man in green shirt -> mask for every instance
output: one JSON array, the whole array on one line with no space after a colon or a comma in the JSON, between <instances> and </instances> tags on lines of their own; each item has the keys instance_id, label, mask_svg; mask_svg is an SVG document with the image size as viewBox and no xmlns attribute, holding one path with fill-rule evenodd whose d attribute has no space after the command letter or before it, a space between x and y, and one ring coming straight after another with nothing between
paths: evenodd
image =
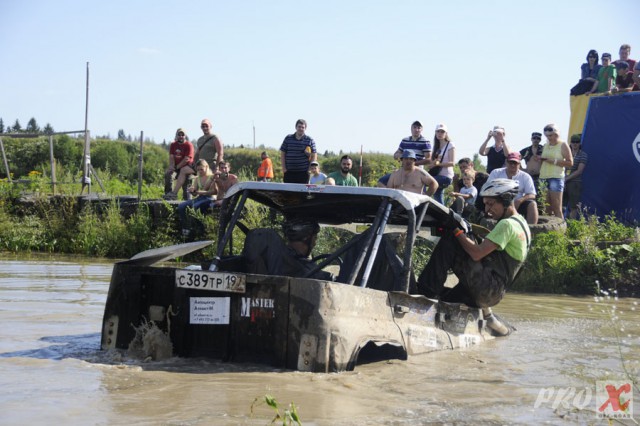
<instances>
[{"instance_id":1,"label":"man in green shirt","mask_svg":"<svg viewBox=\"0 0 640 426\"><path fill-rule=\"evenodd\" d=\"M516 212L513 200L518 193L518 182L510 179L493 179L484 185L480 193L485 205L485 214L499 222L480 244L466 235L467 225L456 213L452 213L448 226L454 228L453 233L448 233L442 237L436 246L427 265L417 281L418 292L428 297L450 302L463 303L469 306L482 308L488 326L499 335L507 335L510 331L492 315L490 308L499 303L508 288L515 279L527 256L531 238L531 234L526 220ZM449 268L459 277L459 282L452 290L444 287Z\"/></svg>"},{"instance_id":2,"label":"man in green shirt","mask_svg":"<svg viewBox=\"0 0 640 426\"><path fill-rule=\"evenodd\" d=\"M353 162L350 156L344 155L341 159L341 170L329 174L328 178L334 179L335 185L342 186L353 186L357 187L358 183L357 179L350 173L351 167L352 169Z\"/></svg>"}]
</instances>

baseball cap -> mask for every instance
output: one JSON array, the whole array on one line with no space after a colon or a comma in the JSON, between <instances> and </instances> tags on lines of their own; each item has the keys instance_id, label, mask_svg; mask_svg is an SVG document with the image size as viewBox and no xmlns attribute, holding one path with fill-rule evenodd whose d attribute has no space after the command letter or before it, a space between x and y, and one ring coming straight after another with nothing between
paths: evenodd
<instances>
[{"instance_id":1,"label":"baseball cap","mask_svg":"<svg viewBox=\"0 0 640 426\"><path fill-rule=\"evenodd\" d=\"M505 132L504 128L500 126L496 126L498 125L494 126L493 131L496 132L500 132L504 134Z\"/></svg>"},{"instance_id":2,"label":"baseball cap","mask_svg":"<svg viewBox=\"0 0 640 426\"><path fill-rule=\"evenodd\" d=\"M629 63L625 61L618 61L616 64L616 69L618 70L622 69L629 68Z\"/></svg>"},{"instance_id":3,"label":"baseball cap","mask_svg":"<svg viewBox=\"0 0 640 426\"><path fill-rule=\"evenodd\" d=\"M176 132L176 137L179 133L183 133L186 137L186 131L182 128L178 128Z\"/></svg>"},{"instance_id":4,"label":"baseball cap","mask_svg":"<svg viewBox=\"0 0 640 426\"><path fill-rule=\"evenodd\" d=\"M402 154L401 158L406 159L404 158L416 159L416 155L414 151L406 149L405 149Z\"/></svg>"},{"instance_id":5,"label":"baseball cap","mask_svg":"<svg viewBox=\"0 0 640 426\"><path fill-rule=\"evenodd\" d=\"M310 164L310 166L319 166L319 163L316 161L312 161Z\"/></svg>"},{"instance_id":6,"label":"baseball cap","mask_svg":"<svg viewBox=\"0 0 640 426\"><path fill-rule=\"evenodd\" d=\"M574 134L573 136L572 134L570 141L573 143L581 143L581 134Z\"/></svg>"},{"instance_id":7,"label":"baseball cap","mask_svg":"<svg viewBox=\"0 0 640 426\"><path fill-rule=\"evenodd\" d=\"M518 161L518 163L521 159L521 156L519 152L511 152L507 157L507 161Z\"/></svg>"},{"instance_id":8,"label":"baseball cap","mask_svg":"<svg viewBox=\"0 0 640 426\"><path fill-rule=\"evenodd\" d=\"M611 54L609 53L603 53L601 57L603 58L608 57L610 60L611 58Z\"/></svg>"},{"instance_id":9,"label":"baseball cap","mask_svg":"<svg viewBox=\"0 0 640 426\"><path fill-rule=\"evenodd\" d=\"M438 124L435 129L436 133L439 130L444 130L446 132L448 131L447 126L444 124Z\"/></svg>"},{"instance_id":10,"label":"baseball cap","mask_svg":"<svg viewBox=\"0 0 640 426\"><path fill-rule=\"evenodd\" d=\"M531 136L532 138L534 137L541 138L542 136L543 135L539 132L532 132Z\"/></svg>"},{"instance_id":11,"label":"baseball cap","mask_svg":"<svg viewBox=\"0 0 640 426\"><path fill-rule=\"evenodd\" d=\"M423 126L420 121L417 120L413 122L412 125L412 126L416 126L423 127Z\"/></svg>"}]
</instances>

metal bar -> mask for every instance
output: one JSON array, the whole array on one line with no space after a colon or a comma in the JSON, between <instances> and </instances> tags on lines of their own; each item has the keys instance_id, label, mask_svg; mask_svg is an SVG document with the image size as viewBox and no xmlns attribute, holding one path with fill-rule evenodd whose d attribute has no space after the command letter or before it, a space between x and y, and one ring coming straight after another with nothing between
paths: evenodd
<instances>
[{"instance_id":1,"label":"metal bar","mask_svg":"<svg viewBox=\"0 0 640 426\"><path fill-rule=\"evenodd\" d=\"M376 216L372 225L372 231L366 238L364 247L357 260L353 270L349 277L348 284L353 285L357 277L358 273L362 266L367 255L375 233L380 224L383 214L389 203L389 199L385 198L381 203L378 209Z\"/></svg>"},{"instance_id":2,"label":"metal bar","mask_svg":"<svg viewBox=\"0 0 640 426\"><path fill-rule=\"evenodd\" d=\"M213 260L209 268L210 271L217 271L218 267L218 263L222 256L227 242L230 238L236 223L241 214L244 207L245 202L248 197L248 191L244 190L242 195L227 226L224 236L219 240L217 249L216 256ZM219 229L222 231L222 227Z\"/></svg>"},{"instance_id":3,"label":"metal bar","mask_svg":"<svg viewBox=\"0 0 640 426\"><path fill-rule=\"evenodd\" d=\"M303 278L307 278L313 275L332 262L355 245L360 242L364 233L363 234L357 235L350 241L346 244L333 253L320 263L318 264L303 276ZM368 230L364 232L371 232Z\"/></svg>"},{"instance_id":4,"label":"metal bar","mask_svg":"<svg viewBox=\"0 0 640 426\"><path fill-rule=\"evenodd\" d=\"M370 255L361 280L360 287L366 287L371 270L377 254L381 239L382 239L384 232L390 213L392 206L390 202L385 208L384 215L376 232L376 237L372 247Z\"/></svg>"},{"instance_id":5,"label":"metal bar","mask_svg":"<svg viewBox=\"0 0 640 426\"><path fill-rule=\"evenodd\" d=\"M412 260L411 260L413 244L414 244L416 235L416 219L415 210L407 210L408 216L407 238L406 239L405 246L403 264L403 272L402 281L404 284L404 291L408 293L409 291L410 280L412 269Z\"/></svg>"}]
</instances>

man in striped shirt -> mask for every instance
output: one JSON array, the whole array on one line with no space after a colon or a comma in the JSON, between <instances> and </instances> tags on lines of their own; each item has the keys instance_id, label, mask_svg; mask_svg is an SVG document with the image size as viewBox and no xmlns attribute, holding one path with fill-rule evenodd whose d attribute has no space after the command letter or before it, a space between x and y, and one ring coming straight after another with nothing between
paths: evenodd
<instances>
[{"instance_id":1,"label":"man in striped shirt","mask_svg":"<svg viewBox=\"0 0 640 426\"><path fill-rule=\"evenodd\" d=\"M413 121L411 128L411 135L403 139L394 155L394 159L399 160L406 149L415 153L416 157L415 165L423 169L423 165L431 162L431 156L432 146L430 142L423 137L421 133L423 128L422 124L418 121Z\"/></svg>"},{"instance_id":2,"label":"man in striped shirt","mask_svg":"<svg viewBox=\"0 0 640 426\"><path fill-rule=\"evenodd\" d=\"M317 154L315 142L311 137L305 134L307 124L305 120L299 119L296 123L296 132L286 136L280 148L281 154L281 165L283 170L285 183L294 183L307 184L309 180L308 172L310 163L317 160Z\"/></svg>"}]
</instances>

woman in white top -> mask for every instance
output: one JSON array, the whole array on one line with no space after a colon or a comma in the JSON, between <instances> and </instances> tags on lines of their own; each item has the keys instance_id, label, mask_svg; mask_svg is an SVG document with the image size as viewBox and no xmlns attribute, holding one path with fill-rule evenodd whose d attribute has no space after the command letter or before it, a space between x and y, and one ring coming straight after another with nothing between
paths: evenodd
<instances>
[{"instance_id":1,"label":"woman in white top","mask_svg":"<svg viewBox=\"0 0 640 426\"><path fill-rule=\"evenodd\" d=\"M432 153L432 161L430 165L429 173L435 178L439 185L437 190L432 197L441 204L444 204L444 191L452 182L454 175L453 168L455 164L455 146L451 141L448 134L448 130L446 124L438 124L435 130L434 141L434 145Z\"/></svg>"}]
</instances>

